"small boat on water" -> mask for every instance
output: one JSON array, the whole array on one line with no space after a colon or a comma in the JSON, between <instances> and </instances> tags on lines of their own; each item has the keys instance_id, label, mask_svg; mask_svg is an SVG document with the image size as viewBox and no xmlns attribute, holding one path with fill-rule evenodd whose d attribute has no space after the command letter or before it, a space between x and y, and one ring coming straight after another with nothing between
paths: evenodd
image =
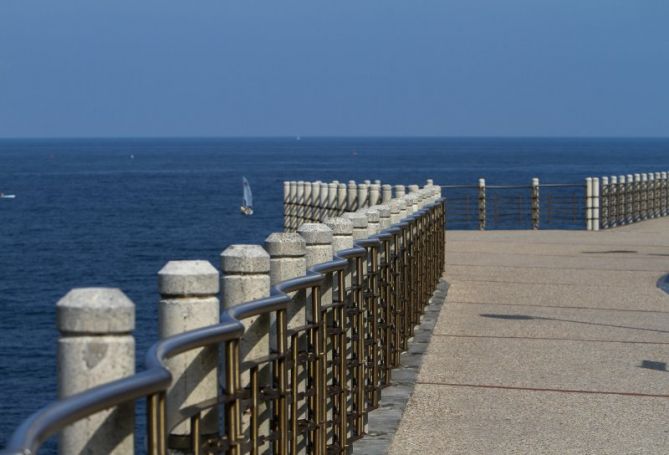
<instances>
[{"instance_id":1,"label":"small boat on water","mask_svg":"<svg viewBox=\"0 0 669 455\"><path fill-rule=\"evenodd\" d=\"M249 182L245 177L242 178L243 188L243 198L242 205L240 208L241 213L247 216L253 215L253 205L252 194Z\"/></svg>"},{"instance_id":2,"label":"small boat on water","mask_svg":"<svg viewBox=\"0 0 669 455\"><path fill-rule=\"evenodd\" d=\"M10 194L0 193L0 198L3 199L12 199L16 198L16 195L12 194Z\"/></svg>"}]
</instances>

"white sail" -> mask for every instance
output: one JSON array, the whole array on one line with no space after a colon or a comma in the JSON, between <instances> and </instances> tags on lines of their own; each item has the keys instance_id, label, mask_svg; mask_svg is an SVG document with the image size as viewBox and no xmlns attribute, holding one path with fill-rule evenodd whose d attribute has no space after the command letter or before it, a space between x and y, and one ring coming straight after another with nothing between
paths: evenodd
<instances>
[{"instance_id":1,"label":"white sail","mask_svg":"<svg viewBox=\"0 0 669 455\"><path fill-rule=\"evenodd\" d=\"M244 176L243 178L243 206L245 207L252 208L253 206L253 201L252 194L249 182L248 181Z\"/></svg>"}]
</instances>

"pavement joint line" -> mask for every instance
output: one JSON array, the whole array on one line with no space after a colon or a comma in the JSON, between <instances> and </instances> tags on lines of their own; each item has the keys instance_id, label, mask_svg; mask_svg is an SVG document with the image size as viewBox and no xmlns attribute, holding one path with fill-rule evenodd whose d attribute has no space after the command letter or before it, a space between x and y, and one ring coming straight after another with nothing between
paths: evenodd
<instances>
[{"instance_id":1,"label":"pavement joint line","mask_svg":"<svg viewBox=\"0 0 669 455\"><path fill-rule=\"evenodd\" d=\"M647 310L611 308L583 307L548 305L525 304L519 303L504 303L482 302L460 301L450 301L446 300L445 305L490 305L520 307L531 307L544 308L585 310L615 312L646 313L669 314L669 311L651 310Z\"/></svg>"},{"instance_id":2,"label":"pavement joint line","mask_svg":"<svg viewBox=\"0 0 669 455\"><path fill-rule=\"evenodd\" d=\"M509 336L476 335L458 334L449 334L433 333L432 336L439 337L470 338L508 339L513 340L527 340L550 341L586 342L603 343L639 344L650 345L669 345L669 342L641 341L612 340L592 339L577 339L553 337L531 337Z\"/></svg>"},{"instance_id":3,"label":"pavement joint line","mask_svg":"<svg viewBox=\"0 0 669 455\"><path fill-rule=\"evenodd\" d=\"M466 279L458 278L457 274L453 275L447 273L446 277L451 285L458 283L467 283L471 282L476 283L490 283L517 284L530 286L541 285L550 285L567 286L585 288L624 288L628 289L631 287L624 285L605 285L589 284L558 282L540 282L536 281L528 282L511 281L501 280L488 280Z\"/></svg>"},{"instance_id":4,"label":"pavement joint line","mask_svg":"<svg viewBox=\"0 0 669 455\"><path fill-rule=\"evenodd\" d=\"M656 258L659 260L666 260L666 256L659 256L655 253L612 253L605 251L589 251L587 252L581 252L574 254L541 254L521 253L499 252L485 252L486 256L502 255L506 257L512 256L517 257L537 258L542 257L575 258L583 258L583 256L589 257L593 255L597 255L606 254L606 256L596 256L596 258L605 259L620 256L626 258L639 258L643 255L644 259L652 258ZM476 250L470 251L452 250L447 253L450 254L465 254L469 255L474 254L483 254L483 252Z\"/></svg>"},{"instance_id":5,"label":"pavement joint line","mask_svg":"<svg viewBox=\"0 0 669 455\"><path fill-rule=\"evenodd\" d=\"M644 269L619 269L613 268L601 269L594 267L558 267L534 265L522 266L512 265L490 264L478 264L456 263L450 263L449 261L448 266L473 267L502 267L506 269L531 269L554 270L579 270L596 271L598 270L606 272L618 272L641 273L664 273L658 270Z\"/></svg>"},{"instance_id":6,"label":"pavement joint line","mask_svg":"<svg viewBox=\"0 0 669 455\"><path fill-rule=\"evenodd\" d=\"M669 398L668 394L652 394L637 392L611 391L586 390L572 389L541 388L514 386L477 384L457 383L446 383L423 381L417 381L417 385L430 385L437 386L458 387L509 390L519 391L565 393L578 394L609 395L649 398Z\"/></svg>"}]
</instances>

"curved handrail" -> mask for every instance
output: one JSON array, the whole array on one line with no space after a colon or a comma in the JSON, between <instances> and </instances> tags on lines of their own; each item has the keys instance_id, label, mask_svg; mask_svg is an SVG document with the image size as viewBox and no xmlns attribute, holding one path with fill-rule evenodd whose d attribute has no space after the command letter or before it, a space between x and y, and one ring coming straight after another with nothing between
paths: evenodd
<instances>
[{"instance_id":1,"label":"curved handrail","mask_svg":"<svg viewBox=\"0 0 669 455\"><path fill-rule=\"evenodd\" d=\"M166 359L190 350L241 338L244 332L244 325L239 321L253 316L286 309L291 300L289 293L322 283L327 273L343 270L350 259L367 256L367 248L381 245L380 236L396 234L445 199L441 198L368 239L361 239L354 242L354 247L339 251L334 255L333 260L310 267L305 276L286 280L272 287L270 296L243 303L223 311L219 324L196 329L166 338L153 344L145 355L145 370L127 377L92 388L46 405L25 419L14 432L0 455L33 455L45 441L65 427L85 417L121 404L167 390L172 382L172 374L164 364Z\"/></svg>"}]
</instances>

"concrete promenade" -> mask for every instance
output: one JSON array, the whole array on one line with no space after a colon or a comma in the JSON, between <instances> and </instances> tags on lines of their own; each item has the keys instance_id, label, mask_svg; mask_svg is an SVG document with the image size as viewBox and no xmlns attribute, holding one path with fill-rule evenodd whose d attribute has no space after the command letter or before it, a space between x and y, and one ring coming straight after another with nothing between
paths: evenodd
<instances>
[{"instance_id":1,"label":"concrete promenade","mask_svg":"<svg viewBox=\"0 0 669 455\"><path fill-rule=\"evenodd\" d=\"M421 366L414 390L392 442L390 454L662 454L669 453L669 341L669 296L655 286L659 278L669 271L669 219L664 218L606 231L529 231L447 232L446 280L451 284Z\"/></svg>"}]
</instances>

